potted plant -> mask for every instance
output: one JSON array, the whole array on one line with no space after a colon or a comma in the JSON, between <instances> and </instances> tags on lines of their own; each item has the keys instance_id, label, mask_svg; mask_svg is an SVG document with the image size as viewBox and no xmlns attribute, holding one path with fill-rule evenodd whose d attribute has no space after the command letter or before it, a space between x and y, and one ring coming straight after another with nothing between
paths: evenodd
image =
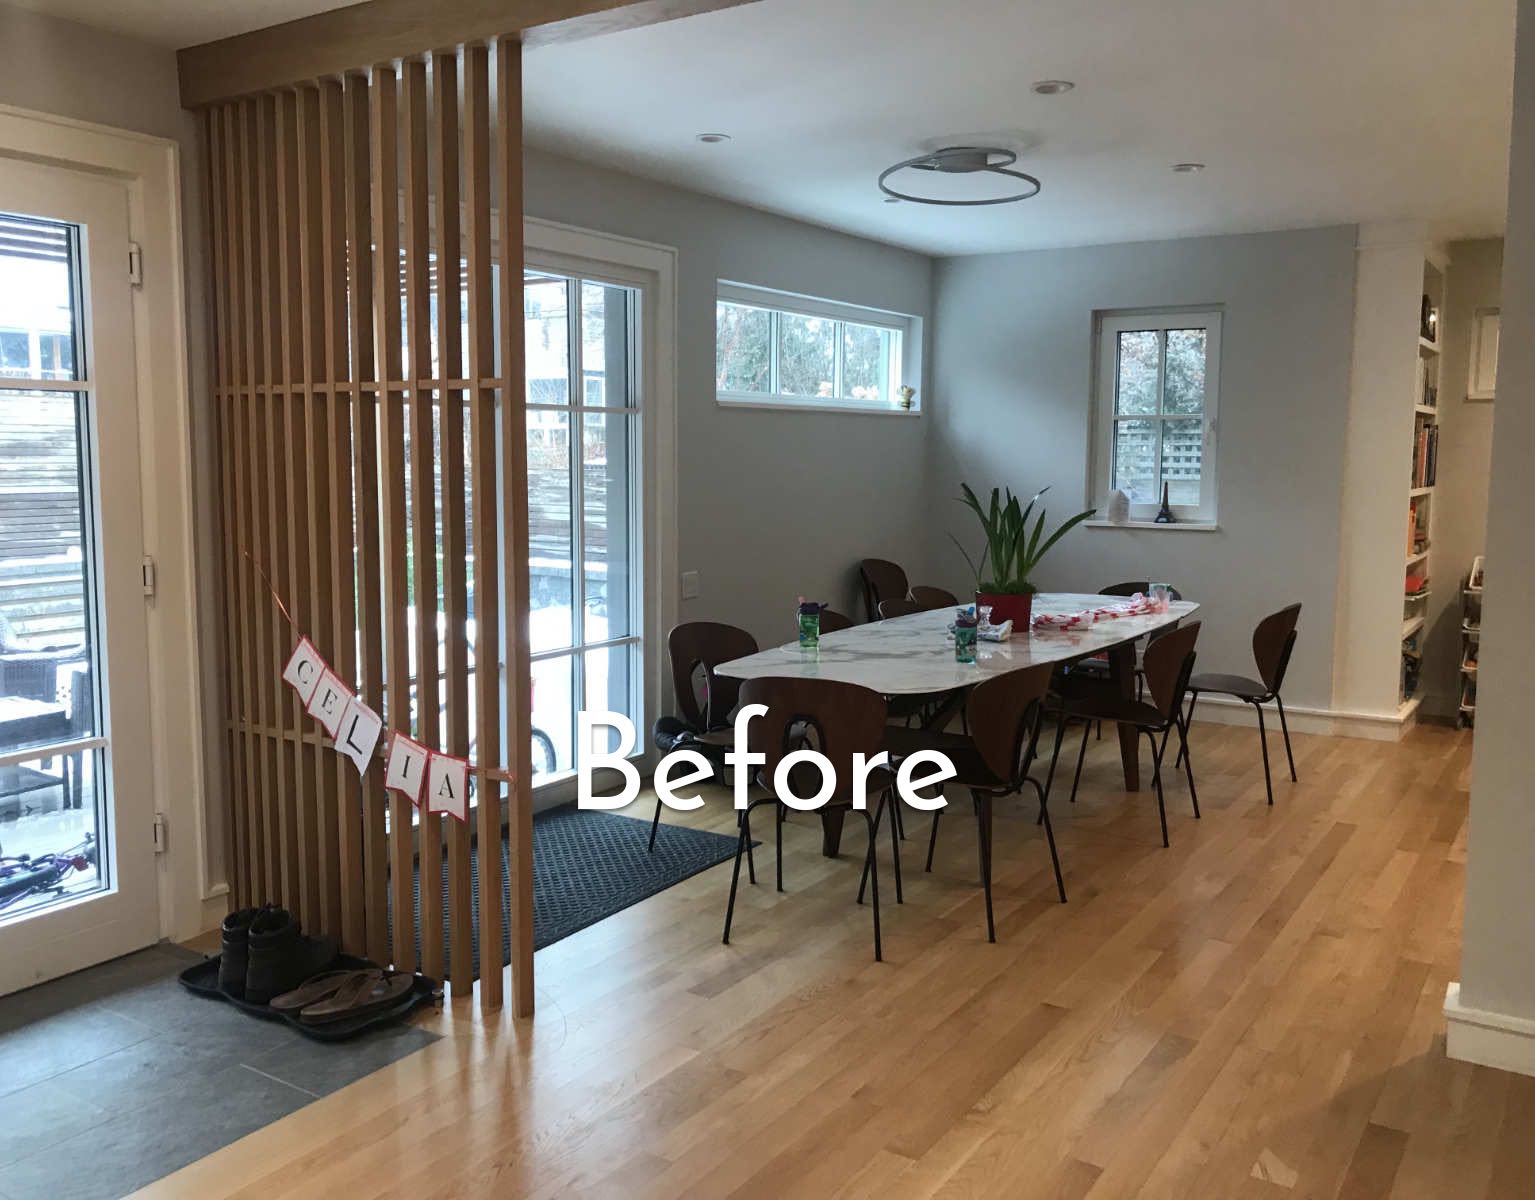
<instances>
[{"instance_id":1,"label":"potted plant","mask_svg":"<svg viewBox=\"0 0 1535 1200\"><path fill-rule=\"evenodd\" d=\"M1046 513L1043 507L1031 527L1030 521L1035 505L1049 488L1042 489L1024 506L1010 490L992 489L989 506L983 506L968 484L962 484L963 496L959 499L975 513L984 531L986 545L977 565L958 541L954 539L976 576L976 604L991 607L991 619L996 625L1011 619L1015 628L1027 630L1032 610L1032 597L1037 590L1030 577L1045 554L1074 526L1095 514L1095 509L1076 514L1046 537L1044 533Z\"/></svg>"}]
</instances>

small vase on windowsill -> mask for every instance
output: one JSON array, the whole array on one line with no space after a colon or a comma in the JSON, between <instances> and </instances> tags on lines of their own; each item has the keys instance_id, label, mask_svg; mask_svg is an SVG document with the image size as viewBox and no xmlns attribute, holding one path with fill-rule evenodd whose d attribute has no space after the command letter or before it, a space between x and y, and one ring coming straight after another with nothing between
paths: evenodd
<instances>
[{"instance_id":1,"label":"small vase on windowsill","mask_svg":"<svg viewBox=\"0 0 1535 1200\"><path fill-rule=\"evenodd\" d=\"M1169 504L1169 488L1167 482L1164 482L1160 508L1154 519L1154 523L1165 524L1175 523L1175 519Z\"/></svg>"}]
</instances>

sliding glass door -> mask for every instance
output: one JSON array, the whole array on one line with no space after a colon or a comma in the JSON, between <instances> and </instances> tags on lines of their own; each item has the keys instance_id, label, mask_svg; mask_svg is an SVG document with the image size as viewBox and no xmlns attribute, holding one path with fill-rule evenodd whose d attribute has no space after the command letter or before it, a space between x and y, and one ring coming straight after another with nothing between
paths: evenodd
<instances>
[{"instance_id":1,"label":"sliding glass door","mask_svg":"<svg viewBox=\"0 0 1535 1200\"><path fill-rule=\"evenodd\" d=\"M528 413L530 601L535 782L574 770L576 714L581 709L619 712L643 726L643 621L637 349L641 295L637 289L579 277L530 272L525 277L524 307Z\"/></svg>"}]
</instances>

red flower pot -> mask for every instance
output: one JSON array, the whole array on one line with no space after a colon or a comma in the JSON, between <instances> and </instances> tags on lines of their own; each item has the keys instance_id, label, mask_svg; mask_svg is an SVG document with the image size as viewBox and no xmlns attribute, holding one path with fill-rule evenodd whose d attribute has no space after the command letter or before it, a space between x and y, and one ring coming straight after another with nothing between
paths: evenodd
<instances>
[{"instance_id":1,"label":"red flower pot","mask_svg":"<svg viewBox=\"0 0 1535 1200\"><path fill-rule=\"evenodd\" d=\"M992 594L977 591L975 600L978 608L987 606L991 608L990 620L995 626L1011 619L1015 631L1028 632L1034 593L1022 593Z\"/></svg>"}]
</instances>

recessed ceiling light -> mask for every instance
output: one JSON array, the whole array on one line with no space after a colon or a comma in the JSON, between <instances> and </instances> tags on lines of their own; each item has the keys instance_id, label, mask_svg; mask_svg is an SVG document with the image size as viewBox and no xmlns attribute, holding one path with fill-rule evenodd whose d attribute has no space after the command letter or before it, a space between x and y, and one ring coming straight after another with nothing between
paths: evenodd
<instances>
[{"instance_id":1,"label":"recessed ceiling light","mask_svg":"<svg viewBox=\"0 0 1535 1200\"><path fill-rule=\"evenodd\" d=\"M1068 92L1076 86L1072 81L1053 79L1038 81L1032 84L1030 89L1037 94L1047 96L1059 95Z\"/></svg>"},{"instance_id":2,"label":"recessed ceiling light","mask_svg":"<svg viewBox=\"0 0 1535 1200\"><path fill-rule=\"evenodd\" d=\"M1176 173L1196 173L1205 169L1205 164L1201 162L1181 162L1172 165L1170 169Z\"/></svg>"},{"instance_id":3,"label":"recessed ceiling light","mask_svg":"<svg viewBox=\"0 0 1535 1200\"><path fill-rule=\"evenodd\" d=\"M709 144L715 144L725 142L731 140L730 135L722 133L701 133L696 135L696 140L702 143Z\"/></svg>"}]
</instances>

